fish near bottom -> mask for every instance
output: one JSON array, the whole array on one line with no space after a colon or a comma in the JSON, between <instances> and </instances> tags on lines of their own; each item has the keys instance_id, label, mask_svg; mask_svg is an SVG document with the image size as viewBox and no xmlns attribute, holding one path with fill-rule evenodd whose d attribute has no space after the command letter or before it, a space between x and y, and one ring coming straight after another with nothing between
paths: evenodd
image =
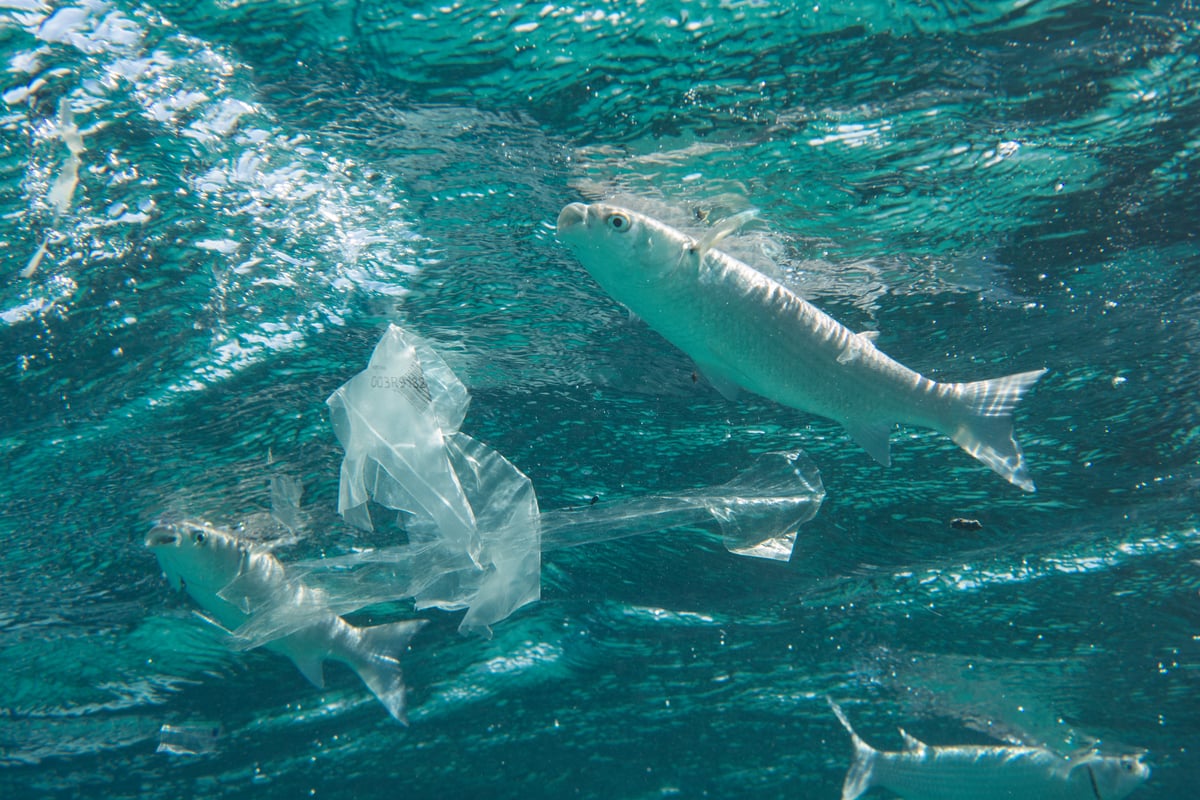
<instances>
[{"instance_id":1,"label":"fish near bottom","mask_svg":"<svg viewBox=\"0 0 1200 800\"><path fill-rule=\"evenodd\" d=\"M1151 769L1136 756L1108 756L1089 749L1068 757L1044 748L1024 746L929 746L901 730L907 748L899 752L878 751L860 738L837 703L827 697L829 705L851 737L855 756L843 783L842 800L855 800L874 787L884 788L907 800L1121 800L1147 780Z\"/></svg>"}]
</instances>

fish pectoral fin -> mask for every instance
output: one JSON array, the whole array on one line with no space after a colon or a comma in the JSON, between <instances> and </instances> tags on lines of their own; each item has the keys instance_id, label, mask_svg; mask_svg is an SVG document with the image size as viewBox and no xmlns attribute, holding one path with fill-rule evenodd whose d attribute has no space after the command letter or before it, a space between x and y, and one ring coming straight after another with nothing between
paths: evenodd
<instances>
[{"instance_id":1,"label":"fish pectoral fin","mask_svg":"<svg viewBox=\"0 0 1200 800\"><path fill-rule=\"evenodd\" d=\"M236 607L243 613L249 615L255 611L254 604L251 599L251 595L261 590L254 576L250 573L242 572L216 593L218 597Z\"/></svg>"},{"instance_id":2,"label":"fish pectoral fin","mask_svg":"<svg viewBox=\"0 0 1200 800\"><path fill-rule=\"evenodd\" d=\"M1075 749L1065 755L1061 756L1061 760L1052 770L1055 776L1067 781L1073 771L1079 768L1086 768L1090 765L1103 760L1103 757L1095 744Z\"/></svg>"},{"instance_id":3,"label":"fish pectoral fin","mask_svg":"<svg viewBox=\"0 0 1200 800\"><path fill-rule=\"evenodd\" d=\"M851 363L857 359L859 354L857 349L851 345L849 345L841 351L837 357L837 363L843 365Z\"/></svg>"},{"instance_id":4,"label":"fish pectoral fin","mask_svg":"<svg viewBox=\"0 0 1200 800\"><path fill-rule=\"evenodd\" d=\"M875 422L865 423L843 422L844 426L851 438L867 451L876 461L885 466L890 466L890 445L889 441L892 425L887 423L881 423Z\"/></svg>"},{"instance_id":5,"label":"fish pectoral fin","mask_svg":"<svg viewBox=\"0 0 1200 800\"><path fill-rule=\"evenodd\" d=\"M692 248L700 260L723 239L736 232L757 215L757 210L749 209L722 219L695 242Z\"/></svg>"},{"instance_id":6,"label":"fish pectoral fin","mask_svg":"<svg viewBox=\"0 0 1200 800\"><path fill-rule=\"evenodd\" d=\"M291 658L298 669L316 688L324 688L325 684L323 672L323 665L324 659L323 655L316 655L308 653L291 654Z\"/></svg>"},{"instance_id":7,"label":"fish pectoral fin","mask_svg":"<svg viewBox=\"0 0 1200 800\"><path fill-rule=\"evenodd\" d=\"M197 617L222 632L228 636L233 636L232 632L213 617L206 613L198 610L193 610L192 613Z\"/></svg>"}]
</instances>

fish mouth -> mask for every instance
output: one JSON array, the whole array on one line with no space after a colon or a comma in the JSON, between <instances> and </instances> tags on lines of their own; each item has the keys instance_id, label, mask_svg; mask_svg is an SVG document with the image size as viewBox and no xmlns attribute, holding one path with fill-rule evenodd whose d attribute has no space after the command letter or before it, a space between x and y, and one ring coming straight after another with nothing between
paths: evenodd
<instances>
[{"instance_id":1,"label":"fish mouth","mask_svg":"<svg viewBox=\"0 0 1200 800\"><path fill-rule=\"evenodd\" d=\"M172 528L160 525L152 529L147 535L145 539L145 547L150 548L178 545L179 541L179 533Z\"/></svg>"},{"instance_id":2,"label":"fish mouth","mask_svg":"<svg viewBox=\"0 0 1200 800\"><path fill-rule=\"evenodd\" d=\"M588 208L585 204L577 203L571 203L564 207L557 218L557 231L562 232L576 226L586 223Z\"/></svg>"}]
</instances>

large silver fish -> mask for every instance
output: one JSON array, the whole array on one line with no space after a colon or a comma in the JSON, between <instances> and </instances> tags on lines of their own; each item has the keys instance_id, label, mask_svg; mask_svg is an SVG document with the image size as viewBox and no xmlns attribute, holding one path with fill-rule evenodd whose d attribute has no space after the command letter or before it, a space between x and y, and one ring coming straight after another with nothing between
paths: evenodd
<instances>
[{"instance_id":1,"label":"large silver fish","mask_svg":"<svg viewBox=\"0 0 1200 800\"><path fill-rule=\"evenodd\" d=\"M1012 429L1012 412L1024 392L1046 371L1038 370L972 383L937 383L886 356L874 345L872 333L854 333L783 285L714 247L732 228L718 226L701 241L638 212L612 205L572 203L560 212L556 230L604 290L693 359L701 372L728 397L737 386L786 405L836 420L881 464L890 464L889 435L896 422L936 429L1010 482L1028 492L1035 489Z\"/></svg>"},{"instance_id":2,"label":"large silver fish","mask_svg":"<svg viewBox=\"0 0 1200 800\"><path fill-rule=\"evenodd\" d=\"M255 613L268 610L302 615L305 623L289 634L266 644L267 648L287 656L316 687L324 686L323 665L326 660L341 661L355 671L396 720L406 722L406 697L400 658L413 636L426 621L413 620L362 628L353 626L329 609L321 596L298 579L289 579L282 564L267 550L204 523L186 521L156 526L148 535L144 544L154 552L170 584L185 591L219 624L232 633Z\"/></svg>"},{"instance_id":3,"label":"large silver fish","mask_svg":"<svg viewBox=\"0 0 1200 800\"><path fill-rule=\"evenodd\" d=\"M1119 800L1132 792L1149 777L1150 769L1136 756L1106 756L1090 750L1069 758L1040 747L1002 746L929 746L901 730L907 749L897 752L877 751L859 737L838 705L829 698L830 706L853 740L854 760L843 783L842 800L855 800L873 787L883 787L908 800Z\"/></svg>"}]
</instances>

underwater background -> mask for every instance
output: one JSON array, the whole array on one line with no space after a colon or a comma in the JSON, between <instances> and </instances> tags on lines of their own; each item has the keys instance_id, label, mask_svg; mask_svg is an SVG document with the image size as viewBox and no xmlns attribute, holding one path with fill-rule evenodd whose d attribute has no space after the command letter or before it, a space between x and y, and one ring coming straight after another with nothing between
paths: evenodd
<instances>
[{"instance_id":1,"label":"underwater background","mask_svg":"<svg viewBox=\"0 0 1200 800\"><path fill-rule=\"evenodd\" d=\"M1132 798L1191 798L1200 784L1200 248L1200 5L1176 2L536 2L0 0L4 103L0 107L0 451L4 468L0 571L0 794L6 797L838 797L852 747L823 699L836 696L868 743L899 750L898 724L931 744L989 743L1009 736L1066 751L1097 739L1111 752L1144 751L1154 773ZM684 530L545 553L541 599L497 625L492 640L460 636L457 615L434 610L405 659L411 726L396 724L350 671L335 665L318 691L286 659L262 649L235 653L168 583L142 541L156 520L172 514L250 530L269 526L272 477L302 483L298 541L276 552L285 563L381 543L336 516L339 449L323 400L362 368L390 321L429 339L473 396L463 428L529 475L545 510L727 482L761 452L802 449L819 469L828 496L786 564L731 556L711 530ZM1021 493L930 430L896 431L890 468L877 465L833 423L750 395L731 403L693 373L693 363L607 297L553 234L563 204L616 193L703 215L756 207L753 227L788 284L853 330L878 329L880 349L935 380L969 381L1049 367L1015 415L1037 494ZM401 604L355 615L359 623L413 615Z\"/></svg>"}]
</instances>

